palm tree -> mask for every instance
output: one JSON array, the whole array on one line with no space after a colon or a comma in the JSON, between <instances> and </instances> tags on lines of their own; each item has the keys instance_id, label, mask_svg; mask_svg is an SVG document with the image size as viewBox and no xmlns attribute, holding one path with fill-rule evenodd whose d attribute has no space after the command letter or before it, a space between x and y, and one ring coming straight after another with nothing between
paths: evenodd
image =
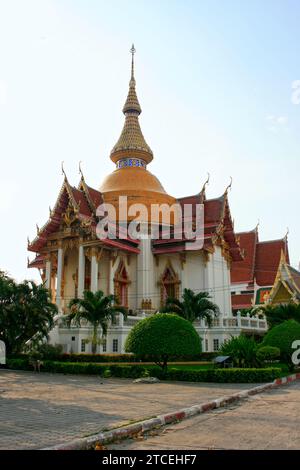
<instances>
[{"instance_id":1,"label":"palm tree","mask_svg":"<svg viewBox=\"0 0 300 470\"><path fill-rule=\"evenodd\" d=\"M57 312L57 307L51 301L48 290L42 285L38 285L31 281L25 281L18 284L4 273L0 271L0 340L4 341L6 345L7 354L17 353L23 350L29 340L37 342L41 341L47 337L54 324L54 317Z\"/></svg>"},{"instance_id":2,"label":"palm tree","mask_svg":"<svg viewBox=\"0 0 300 470\"><path fill-rule=\"evenodd\" d=\"M123 313L126 318L127 309L121 306L114 305L116 302L116 297L112 295L105 296L103 292L100 290L94 293L90 291L84 291L83 295L83 299L72 299L69 305L71 312L66 316L66 321L69 326L73 320L75 325L80 326L82 320L86 320L91 324L93 329L92 338L92 353L95 354L97 345L97 339L99 335L99 327L102 331L102 336L106 335L108 327L108 321L114 319L116 313Z\"/></svg>"},{"instance_id":3,"label":"palm tree","mask_svg":"<svg viewBox=\"0 0 300 470\"><path fill-rule=\"evenodd\" d=\"M260 307L260 309L266 316L269 328L272 328L283 322L287 320L293 319L300 322L300 304L291 303L286 304L270 305Z\"/></svg>"},{"instance_id":4,"label":"palm tree","mask_svg":"<svg viewBox=\"0 0 300 470\"><path fill-rule=\"evenodd\" d=\"M164 313L169 313L173 312L179 315L192 323L198 319L206 319L208 326L211 326L213 317L216 317L219 313L219 307L210 300L210 295L206 292L200 292L196 294L190 289L184 289L182 298L182 302L174 298L168 298L165 305L160 311Z\"/></svg>"}]
</instances>

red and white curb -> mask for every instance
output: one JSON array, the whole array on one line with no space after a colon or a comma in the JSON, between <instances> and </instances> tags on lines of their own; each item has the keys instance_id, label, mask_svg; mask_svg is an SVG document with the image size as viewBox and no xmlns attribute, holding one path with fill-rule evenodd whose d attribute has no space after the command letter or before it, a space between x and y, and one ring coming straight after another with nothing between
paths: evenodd
<instances>
[{"instance_id":1,"label":"red and white curb","mask_svg":"<svg viewBox=\"0 0 300 470\"><path fill-rule=\"evenodd\" d=\"M93 449L96 444L100 444L105 445L113 442L132 437L138 434L142 434L148 431L159 428L172 423L184 420L185 419L217 408L222 407L237 401L254 395L295 381L300 379L300 372L286 377L276 379L272 382L255 387L251 389L242 391L229 396L226 396L201 404L182 409L178 411L162 415L126 426L75 440L62 444L42 449L43 450L84 450Z\"/></svg>"}]
</instances>

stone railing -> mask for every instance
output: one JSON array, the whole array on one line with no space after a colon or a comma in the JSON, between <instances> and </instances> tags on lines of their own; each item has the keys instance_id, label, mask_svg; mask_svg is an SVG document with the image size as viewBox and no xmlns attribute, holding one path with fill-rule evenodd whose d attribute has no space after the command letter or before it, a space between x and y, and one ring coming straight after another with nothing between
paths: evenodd
<instances>
[{"instance_id":1,"label":"stone railing","mask_svg":"<svg viewBox=\"0 0 300 470\"><path fill-rule=\"evenodd\" d=\"M254 330L267 331L268 327L267 322L265 318L259 318L258 316L254 316L250 317L248 314L246 317L243 317L238 313L236 317L232 317L218 318L213 319L212 324L210 328L240 328L243 330ZM197 320L193 325L197 328L208 328L208 323L203 319Z\"/></svg>"}]
</instances>

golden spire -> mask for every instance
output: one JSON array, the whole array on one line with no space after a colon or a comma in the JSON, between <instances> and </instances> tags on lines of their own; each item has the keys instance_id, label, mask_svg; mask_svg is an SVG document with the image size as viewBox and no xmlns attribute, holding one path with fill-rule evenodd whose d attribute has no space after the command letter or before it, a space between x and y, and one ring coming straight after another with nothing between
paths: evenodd
<instances>
[{"instance_id":1,"label":"golden spire","mask_svg":"<svg viewBox=\"0 0 300 470\"><path fill-rule=\"evenodd\" d=\"M123 113L126 115L127 112L133 112L138 114L138 116L142 112L136 93L135 86L136 84L134 76L134 55L136 51L134 47L134 45L132 45L132 47L130 51L132 55L131 72L131 78L129 84L129 90L128 94L127 99L123 108Z\"/></svg>"},{"instance_id":2,"label":"golden spire","mask_svg":"<svg viewBox=\"0 0 300 470\"><path fill-rule=\"evenodd\" d=\"M136 84L134 74L134 55L136 51L133 44L130 51L132 56L131 63L131 76L129 84L129 90L125 104L123 108L123 112L125 115L125 121L121 136L111 152L111 158L115 163L124 158L138 158L142 160L146 163L148 163L153 159L153 155L152 151L145 140L141 130L138 118L142 111L136 93Z\"/></svg>"}]
</instances>

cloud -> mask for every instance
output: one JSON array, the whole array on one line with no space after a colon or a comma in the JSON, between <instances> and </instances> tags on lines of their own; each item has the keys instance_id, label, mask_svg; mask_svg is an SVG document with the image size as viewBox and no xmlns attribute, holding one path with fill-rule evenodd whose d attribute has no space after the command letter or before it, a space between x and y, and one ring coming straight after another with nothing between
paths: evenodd
<instances>
[{"instance_id":1,"label":"cloud","mask_svg":"<svg viewBox=\"0 0 300 470\"><path fill-rule=\"evenodd\" d=\"M267 115L265 119L266 119L267 123L267 129L272 132L276 132L280 129L287 129L288 118L289 117L285 116Z\"/></svg>"},{"instance_id":2,"label":"cloud","mask_svg":"<svg viewBox=\"0 0 300 470\"><path fill-rule=\"evenodd\" d=\"M280 125L284 125L282 126L286 125L288 121L288 117L286 116L280 116L277 119L277 123Z\"/></svg>"},{"instance_id":3,"label":"cloud","mask_svg":"<svg viewBox=\"0 0 300 470\"><path fill-rule=\"evenodd\" d=\"M292 93L291 102L296 105L299 105L300 103L300 80L297 80L293 81L291 86L293 91Z\"/></svg>"}]
</instances>

